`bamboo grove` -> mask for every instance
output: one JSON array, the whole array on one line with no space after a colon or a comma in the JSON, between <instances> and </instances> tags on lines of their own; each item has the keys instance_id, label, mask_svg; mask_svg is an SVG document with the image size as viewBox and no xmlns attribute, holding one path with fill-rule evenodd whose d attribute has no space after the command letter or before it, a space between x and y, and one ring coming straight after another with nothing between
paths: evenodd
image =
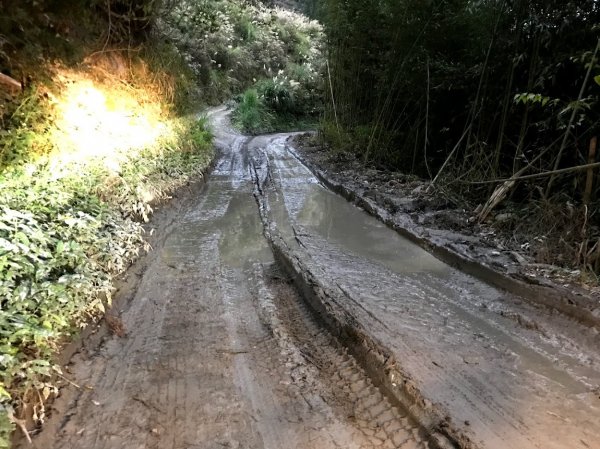
<instances>
[{"instance_id":1,"label":"bamboo grove","mask_svg":"<svg viewBox=\"0 0 600 449\"><path fill-rule=\"evenodd\" d=\"M547 226L539 222L540 233L565 232L565 226L579 226L568 239L569 257L599 272L600 256L596 137L599 130L600 62L600 4L595 0L564 1L560 0L329 0L310 5L325 24L329 42L326 113L322 133L334 148L355 152L364 162L422 176L473 205L480 204L479 219L484 220L506 197L514 205L535 204L529 211L548 215ZM557 214L565 225L557 225Z\"/></svg>"}]
</instances>

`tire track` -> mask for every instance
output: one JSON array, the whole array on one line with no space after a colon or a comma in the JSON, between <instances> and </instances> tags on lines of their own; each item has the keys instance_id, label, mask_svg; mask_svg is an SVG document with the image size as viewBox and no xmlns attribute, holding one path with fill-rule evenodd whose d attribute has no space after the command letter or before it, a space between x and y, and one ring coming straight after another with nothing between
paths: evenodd
<instances>
[{"instance_id":1,"label":"tire track","mask_svg":"<svg viewBox=\"0 0 600 449\"><path fill-rule=\"evenodd\" d=\"M282 348L295 355L291 374L294 382L302 387L317 390L326 403L340 414L345 415L369 442L367 447L422 449L430 447L426 434L405 412L392 404L373 383L367 374L349 352L318 320L297 292L279 272L274 265L266 270L267 285L262 287L257 295L263 318L270 325ZM307 374L307 361L313 368ZM318 380L311 380L312 375Z\"/></svg>"}]
</instances>

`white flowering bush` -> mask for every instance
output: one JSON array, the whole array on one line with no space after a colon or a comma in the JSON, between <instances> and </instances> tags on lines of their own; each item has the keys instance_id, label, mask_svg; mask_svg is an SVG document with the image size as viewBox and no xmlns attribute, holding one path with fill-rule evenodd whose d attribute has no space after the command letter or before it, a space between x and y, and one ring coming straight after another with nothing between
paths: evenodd
<instances>
[{"instance_id":1,"label":"white flowering bush","mask_svg":"<svg viewBox=\"0 0 600 449\"><path fill-rule=\"evenodd\" d=\"M295 102L294 113L315 113L318 109L322 90L320 73L323 65L323 31L320 24L299 13L277 8L270 8L260 4L251 4L233 0L201 1L184 0L177 3L159 25L174 41L197 76L202 100L207 104L215 104L226 100L250 88L256 90L267 108L278 105L276 98L288 96ZM271 112L279 113L281 108L273 108ZM273 97L274 89L280 90L279 94Z\"/></svg>"}]
</instances>

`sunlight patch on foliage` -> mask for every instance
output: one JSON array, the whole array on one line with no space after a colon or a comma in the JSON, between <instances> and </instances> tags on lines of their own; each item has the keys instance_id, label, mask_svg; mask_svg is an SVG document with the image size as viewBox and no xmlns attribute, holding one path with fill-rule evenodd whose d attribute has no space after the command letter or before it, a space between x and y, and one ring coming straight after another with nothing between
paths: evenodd
<instances>
[{"instance_id":1,"label":"sunlight patch on foliage","mask_svg":"<svg viewBox=\"0 0 600 449\"><path fill-rule=\"evenodd\" d=\"M138 71L136 80L102 73L100 65L82 70L56 68L52 82L35 86L24 94L4 123L6 127L0 131L0 423L15 414L17 420L26 402L33 411L34 421L39 424L45 420L43 401L57 392L55 381L60 369L53 360L57 350L89 323L99 320L111 304L114 277L126 270L146 246L141 222L149 219L154 203L167 199L175 189L200 177L212 158L212 137L204 119L176 116L168 92L168 78L155 76L140 77ZM0 447L6 443L6 427L0 428Z\"/></svg>"}]
</instances>

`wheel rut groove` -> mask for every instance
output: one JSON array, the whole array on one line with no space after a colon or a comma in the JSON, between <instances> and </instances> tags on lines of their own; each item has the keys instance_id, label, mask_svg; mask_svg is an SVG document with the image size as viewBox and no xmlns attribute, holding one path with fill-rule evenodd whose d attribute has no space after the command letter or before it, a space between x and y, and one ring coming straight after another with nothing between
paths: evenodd
<instances>
[{"instance_id":1,"label":"wheel rut groove","mask_svg":"<svg viewBox=\"0 0 600 449\"><path fill-rule=\"evenodd\" d=\"M270 294L262 292L262 307L268 307L265 303L273 302L271 317L266 319L274 327L273 331L282 344L298 351L303 359L312 365L317 376L324 385L321 394L324 400L330 405L346 415L368 440L373 447L391 448L421 449L430 448L427 434L397 405L393 405L374 383L369 376L347 349L326 327L326 323L319 319L292 284L292 280L285 277L274 264L267 271L266 277ZM302 380L306 370L306 364L301 363L291 370L295 379Z\"/></svg>"}]
</instances>

